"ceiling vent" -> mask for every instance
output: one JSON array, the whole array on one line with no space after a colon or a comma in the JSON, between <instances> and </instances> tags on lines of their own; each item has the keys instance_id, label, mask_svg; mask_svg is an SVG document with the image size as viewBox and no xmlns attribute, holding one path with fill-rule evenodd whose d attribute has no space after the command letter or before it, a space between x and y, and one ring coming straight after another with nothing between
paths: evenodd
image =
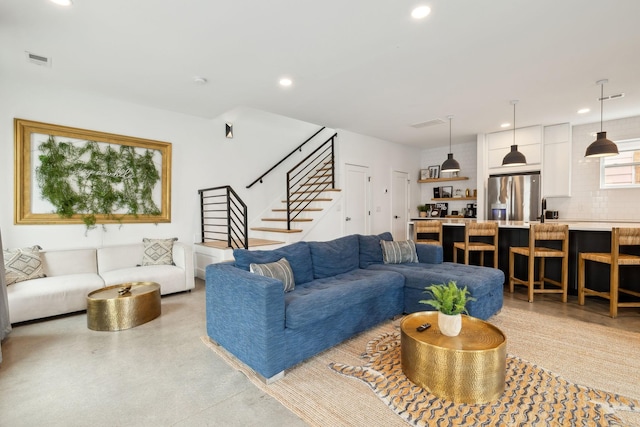
<instances>
[{"instance_id":1,"label":"ceiling vent","mask_svg":"<svg viewBox=\"0 0 640 427\"><path fill-rule=\"evenodd\" d=\"M52 59L52 58L47 57L29 52L25 52L28 61L37 65L48 67L51 67Z\"/></svg>"},{"instance_id":2,"label":"ceiling vent","mask_svg":"<svg viewBox=\"0 0 640 427\"><path fill-rule=\"evenodd\" d=\"M434 119L426 121L413 124L410 126L417 129L427 127L443 124L445 123L445 121L439 118L435 119Z\"/></svg>"},{"instance_id":3,"label":"ceiling vent","mask_svg":"<svg viewBox=\"0 0 640 427\"><path fill-rule=\"evenodd\" d=\"M598 101L604 101L618 99L623 97L626 95L623 93L618 93L620 94L609 95L598 99Z\"/></svg>"}]
</instances>

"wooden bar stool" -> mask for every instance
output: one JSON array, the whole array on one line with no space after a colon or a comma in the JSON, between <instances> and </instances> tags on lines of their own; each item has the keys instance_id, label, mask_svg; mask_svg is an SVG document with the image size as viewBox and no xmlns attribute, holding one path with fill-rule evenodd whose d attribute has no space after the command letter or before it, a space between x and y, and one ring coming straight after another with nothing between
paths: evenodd
<instances>
[{"instance_id":1,"label":"wooden bar stool","mask_svg":"<svg viewBox=\"0 0 640 427\"><path fill-rule=\"evenodd\" d=\"M622 288L619 285L619 267L623 265L640 265L640 256L620 252L621 246L640 246L640 228L613 228L611 234L611 253L592 253L588 252L579 254L578 287L578 299L580 305L584 305L585 299L585 295L593 295L608 299L610 300L610 317L615 318L619 307L640 307L640 301L624 302L619 302L619 294L623 293L637 297L640 297L640 292ZM591 261L610 265L610 275L609 292L590 289L585 286L585 261Z\"/></svg>"},{"instance_id":2,"label":"wooden bar stool","mask_svg":"<svg viewBox=\"0 0 640 427\"><path fill-rule=\"evenodd\" d=\"M442 245L442 222L438 220L419 220L414 222L414 241L417 243L422 243L438 245ZM419 238L418 234L428 234L433 238Z\"/></svg>"},{"instance_id":3,"label":"wooden bar stool","mask_svg":"<svg viewBox=\"0 0 640 427\"><path fill-rule=\"evenodd\" d=\"M480 265L484 265L484 253L488 251L494 253L493 258L493 267L498 268L498 224L494 222L481 223L475 222L465 224L465 240L462 242L454 242L453 262L456 263L457 259L458 250L464 251L464 264L469 264L469 252L480 252ZM492 237L492 244L485 241L478 240L479 237Z\"/></svg>"},{"instance_id":4,"label":"wooden bar stool","mask_svg":"<svg viewBox=\"0 0 640 427\"><path fill-rule=\"evenodd\" d=\"M528 287L528 301L533 303L534 293L562 293L562 302L567 302L568 277L568 246L569 234L568 225L552 224L531 224L529 232L529 247L510 247L509 256L509 284L510 292L514 293L514 284L520 284ZM561 279L558 281L545 276L545 258L561 258ZM515 277L514 262L515 254L528 257L528 278L524 280ZM535 280L535 258L539 258L539 280ZM554 241L561 242L561 249L544 246ZM545 281L560 288L545 288Z\"/></svg>"}]
</instances>

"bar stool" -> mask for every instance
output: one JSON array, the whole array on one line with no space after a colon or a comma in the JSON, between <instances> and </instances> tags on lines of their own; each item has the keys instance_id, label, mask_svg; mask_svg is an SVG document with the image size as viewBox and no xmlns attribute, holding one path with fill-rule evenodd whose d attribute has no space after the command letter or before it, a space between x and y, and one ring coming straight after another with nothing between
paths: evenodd
<instances>
[{"instance_id":1,"label":"bar stool","mask_svg":"<svg viewBox=\"0 0 640 427\"><path fill-rule=\"evenodd\" d=\"M419 220L414 222L414 241L417 243L422 243L438 245L442 245L442 222L438 220ZM419 238L418 235L420 234L429 234L430 236L436 238Z\"/></svg>"},{"instance_id":2,"label":"bar stool","mask_svg":"<svg viewBox=\"0 0 640 427\"><path fill-rule=\"evenodd\" d=\"M585 299L585 295L593 295L608 299L610 300L610 317L615 318L619 307L640 307L640 301L626 302L619 302L619 294L623 293L637 297L640 297L640 292L622 288L619 285L619 267L623 265L640 265L640 256L620 252L621 246L640 246L640 228L613 228L611 234L611 253L592 253L588 252L579 254L578 287L578 301L580 305L584 305ZM585 261L591 261L610 265L610 275L609 292L590 289L585 286Z\"/></svg>"},{"instance_id":3,"label":"bar stool","mask_svg":"<svg viewBox=\"0 0 640 427\"><path fill-rule=\"evenodd\" d=\"M531 224L529 232L529 247L510 247L509 258L509 282L510 292L514 293L514 284L520 284L528 287L528 301L533 303L534 293L562 293L562 302L567 302L568 277L568 244L569 236L568 225L552 224ZM561 280L559 281L545 277L545 258L561 258ZM528 257L528 276L526 281L515 277L514 262L516 254ZM539 258L539 280L535 281L535 258ZM555 241L561 243L561 249L543 246ZM556 289L545 288L545 281L560 288Z\"/></svg>"},{"instance_id":4,"label":"bar stool","mask_svg":"<svg viewBox=\"0 0 640 427\"><path fill-rule=\"evenodd\" d=\"M456 263L457 259L458 250L464 251L464 264L469 264L469 252L480 252L480 265L484 265L484 253L493 251L493 263L494 268L498 268L498 224L494 222L481 223L475 222L465 224L465 237L463 242L454 242L453 262ZM492 237L492 243L476 239L479 237Z\"/></svg>"}]
</instances>

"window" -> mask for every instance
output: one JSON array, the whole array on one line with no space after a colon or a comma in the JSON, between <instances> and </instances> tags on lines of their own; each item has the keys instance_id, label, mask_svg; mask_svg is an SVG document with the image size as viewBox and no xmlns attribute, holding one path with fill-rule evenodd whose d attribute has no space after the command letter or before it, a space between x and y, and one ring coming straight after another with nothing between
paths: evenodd
<instances>
[{"instance_id":1,"label":"window","mask_svg":"<svg viewBox=\"0 0 640 427\"><path fill-rule=\"evenodd\" d=\"M604 189L619 188L632 188L636 187L640 188L640 138L630 140L620 141L616 141L619 150L619 154L615 156L603 157L600 162L601 178L601 183L600 187Z\"/></svg>"}]
</instances>

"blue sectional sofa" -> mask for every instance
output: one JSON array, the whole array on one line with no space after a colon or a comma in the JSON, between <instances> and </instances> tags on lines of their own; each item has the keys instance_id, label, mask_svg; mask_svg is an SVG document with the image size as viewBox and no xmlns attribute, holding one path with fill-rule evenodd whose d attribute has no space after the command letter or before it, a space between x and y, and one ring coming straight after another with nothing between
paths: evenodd
<instances>
[{"instance_id":1,"label":"blue sectional sofa","mask_svg":"<svg viewBox=\"0 0 640 427\"><path fill-rule=\"evenodd\" d=\"M286 369L379 323L400 314L432 309L418 300L428 298L423 289L433 283L456 280L459 286L467 286L474 297L479 299L468 306L470 315L484 319L488 318L502 307L502 293L504 274L497 269L442 262L442 246L415 244L419 263L384 264L380 240L392 241L390 232L376 236L352 235L325 242L299 242L277 249L264 251L234 250L234 262L208 265L206 271L206 310L208 336L269 381L280 377ZM251 264L269 264L283 259L288 260L296 288L289 292L284 292L283 281L249 272Z\"/></svg>"}]
</instances>

